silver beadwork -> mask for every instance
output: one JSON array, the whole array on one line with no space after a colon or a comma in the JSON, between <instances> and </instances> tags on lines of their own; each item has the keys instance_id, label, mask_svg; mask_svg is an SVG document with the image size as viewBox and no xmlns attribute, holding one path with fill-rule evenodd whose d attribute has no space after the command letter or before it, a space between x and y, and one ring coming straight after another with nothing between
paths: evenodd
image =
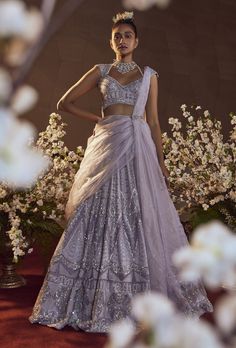
<instances>
[{"instance_id":1,"label":"silver beadwork","mask_svg":"<svg viewBox=\"0 0 236 348\"><path fill-rule=\"evenodd\" d=\"M128 62L124 62L116 60L113 60L113 64L111 65L115 66L116 69L122 74L128 73L128 72L133 70L138 66L134 61Z\"/></svg>"},{"instance_id":2,"label":"silver beadwork","mask_svg":"<svg viewBox=\"0 0 236 348\"><path fill-rule=\"evenodd\" d=\"M133 119L139 119L139 120L143 119L143 116L142 115L134 114L132 116Z\"/></svg>"},{"instance_id":3,"label":"silver beadwork","mask_svg":"<svg viewBox=\"0 0 236 348\"><path fill-rule=\"evenodd\" d=\"M107 75L103 78L102 78L99 84L99 89L103 98L103 109L104 109L111 105L120 103L123 104L131 105L135 105L142 80L142 78L132 81L129 83L125 85L121 85L118 81L109 75Z\"/></svg>"}]
</instances>

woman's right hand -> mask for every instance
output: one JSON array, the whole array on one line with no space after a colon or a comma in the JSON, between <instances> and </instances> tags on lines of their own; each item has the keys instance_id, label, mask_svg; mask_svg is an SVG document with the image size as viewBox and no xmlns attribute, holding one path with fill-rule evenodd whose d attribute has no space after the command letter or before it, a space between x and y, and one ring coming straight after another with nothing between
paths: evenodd
<instances>
[{"instance_id":1,"label":"woman's right hand","mask_svg":"<svg viewBox=\"0 0 236 348\"><path fill-rule=\"evenodd\" d=\"M96 120L95 119L95 123L98 123L98 121L102 120L102 117L98 116Z\"/></svg>"}]
</instances>

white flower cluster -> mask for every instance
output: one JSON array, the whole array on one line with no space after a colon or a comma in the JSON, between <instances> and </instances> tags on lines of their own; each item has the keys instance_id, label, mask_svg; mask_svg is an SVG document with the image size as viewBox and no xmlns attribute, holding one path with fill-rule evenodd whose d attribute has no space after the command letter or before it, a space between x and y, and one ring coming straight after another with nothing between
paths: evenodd
<instances>
[{"instance_id":1,"label":"white flower cluster","mask_svg":"<svg viewBox=\"0 0 236 348\"><path fill-rule=\"evenodd\" d=\"M219 222L212 222L205 225L201 225L196 228L191 240L191 245L181 248L175 254L173 258L174 262L181 272L180 275L183 280L194 281L202 278L207 286L214 289L224 285L231 288L236 286L236 235L231 233L231 232L226 226Z\"/></svg>"},{"instance_id":2,"label":"white flower cluster","mask_svg":"<svg viewBox=\"0 0 236 348\"><path fill-rule=\"evenodd\" d=\"M84 155L84 150L80 145L75 152L68 150L62 139L65 134L65 124L61 122L61 116L54 113L50 115L49 124L44 132L41 132L36 143L36 149L42 151L51 161L51 165L46 174L40 176L35 185L30 189L22 191L14 191L6 185L0 185L0 212L8 213L9 223L11 227L8 231L9 236L12 242L14 257L16 261L19 256L24 255L27 248L27 238L25 238L25 232L21 225L24 224L33 224L28 216L40 216L40 219L52 219L60 222L64 217L64 210L68 197L68 193L72 184L74 176Z\"/></svg>"},{"instance_id":3,"label":"white flower cluster","mask_svg":"<svg viewBox=\"0 0 236 348\"><path fill-rule=\"evenodd\" d=\"M29 146L29 141L34 135L35 131L29 122L24 121L20 121L15 117L10 109L4 109L0 107L0 125L1 123L0 132L0 182L6 182L13 187L27 187L37 180L39 174L46 170L49 163L49 159L43 155L39 149L34 149Z\"/></svg>"},{"instance_id":4,"label":"white flower cluster","mask_svg":"<svg viewBox=\"0 0 236 348\"><path fill-rule=\"evenodd\" d=\"M141 11L146 10L155 5L163 9L167 7L170 3L171 0L123 0L123 6L128 9L129 9L133 8Z\"/></svg>"},{"instance_id":5,"label":"white flower cluster","mask_svg":"<svg viewBox=\"0 0 236 348\"><path fill-rule=\"evenodd\" d=\"M3 52L3 56L4 60L11 66L19 66L23 63L27 56L27 51L30 45L34 44L40 35L43 29L44 22L43 17L41 13L36 7L32 7L28 9L23 1L17 0L0 0L0 38L7 39L8 41L7 49Z\"/></svg>"},{"instance_id":6,"label":"white flower cluster","mask_svg":"<svg viewBox=\"0 0 236 348\"><path fill-rule=\"evenodd\" d=\"M170 180L173 189L173 200L176 201L176 197L174 194L176 188L178 191L178 200L189 207L201 205L205 210L219 202L229 199L236 203L236 147L235 143L236 135L236 116L231 114L231 122L233 129L230 133L227 143L223 141L221 122L212 118L208 110L205 110L202 116L194 116L192 111L187 111L187 107L184 103L181 107L184 118L186 122L186 127L183 127L182 122L177 118L169 117L169 122L172 126L172 138L165 133L163 135L163 145L166 158L165 163L170 172ZM194 110L201 110L201 106L197 106Z\"/></svg>"},{"instance_id":7,"label":"white flower cluster","mask_svg":"<svg viewBox=\"0 0 236 348\"><path fill-rule=\"evenodd\" d=\"M34 88L16 80L22 65L26 62L29 57L29 51L33 46L39 37L42 31L44 22L41 12L35 8L27 9L24 2L19 0L0 0L0 40L1 52L0 75L0 178L0 182L5 182L14 187L22 188L34 183L40 173L48 167L48 160L38 151L34 150L28 146L29 138L33 138L36 129L28 122L21 122L16 116L23 114L35 105L38 95Z\"/></svg>"},{"instance_id":8,"label":"white flower cluster","mask_svg":"<svg viewBox=\"0 0 236 348\"><path fill-rule=\"evenodd\" d=\"M185 317L178 312L172 302L166 297L160 293L148 292L138 295L133 299L131 313L137 324L138 330L131 319L123 319L113 324L109 332L109 340L105 348L180 348L222 348L222 345L217 334L210 325L205 322L198 321L192 317L192 319Z\"/></svg>"},{"instance_id":9,"label":"white flower cluster","mask_svg":"<svg viewBox=\"0 0 236 348\"><path fill-rule=\"evenodd\" d=\"M210 348L235 348L236 336L236 301L235 288L226 288L227 293L218 300L215 305L214 316L215 322L214 326L209 324L203 319L189 318L178 312L174 304L166 297L160 293L148 292L137 295L133 298L132 302L130 319L125 319L118 321L112 325L109 334L109 338L106 348ZM191 245L176 251L173 259L175 264L180 270L179 276L181 280L190 281L201 278L208 286L221 288L223 282L228 285L232 285L233 281L229 279L236 280L236 262L235 251L236 237L221 223L216 221L202 226L195 230L191 243Z\"/></svg>"}]
</instances>

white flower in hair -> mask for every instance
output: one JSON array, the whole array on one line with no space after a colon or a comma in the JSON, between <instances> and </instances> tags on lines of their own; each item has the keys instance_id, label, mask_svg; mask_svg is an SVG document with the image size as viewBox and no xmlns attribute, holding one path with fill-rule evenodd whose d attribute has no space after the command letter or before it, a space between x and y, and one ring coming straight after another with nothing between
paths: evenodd
<instances>
[{"instance_id":1,"label":"white flower in hair","mask_svg":"<svg viewBox=\"0 0 236 348\"><path fill-rule=\"evenodd\" d=\"M112 19L114 23L118 22L119 20L134 19L134 15L133 11L130 12L126 11L122 13L117 13L116 16L115 15Z\"/></svg>"}]
</instances>

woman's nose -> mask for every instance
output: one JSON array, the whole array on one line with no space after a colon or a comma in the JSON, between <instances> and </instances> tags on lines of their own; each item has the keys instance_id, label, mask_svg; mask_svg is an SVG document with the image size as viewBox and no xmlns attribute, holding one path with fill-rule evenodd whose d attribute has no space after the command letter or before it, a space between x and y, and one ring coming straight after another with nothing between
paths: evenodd
<instances>
[{"instance_id":1,"label":"woman's nose","mask_svg":"<svg viewBox=\"0 0 236 348\"><path fill-rule=\"evenodd\" d=\"M124 36L121 36L119 41L121 42L119 43L123 42L124 38Z\"/></svg>"}]
</instances>

